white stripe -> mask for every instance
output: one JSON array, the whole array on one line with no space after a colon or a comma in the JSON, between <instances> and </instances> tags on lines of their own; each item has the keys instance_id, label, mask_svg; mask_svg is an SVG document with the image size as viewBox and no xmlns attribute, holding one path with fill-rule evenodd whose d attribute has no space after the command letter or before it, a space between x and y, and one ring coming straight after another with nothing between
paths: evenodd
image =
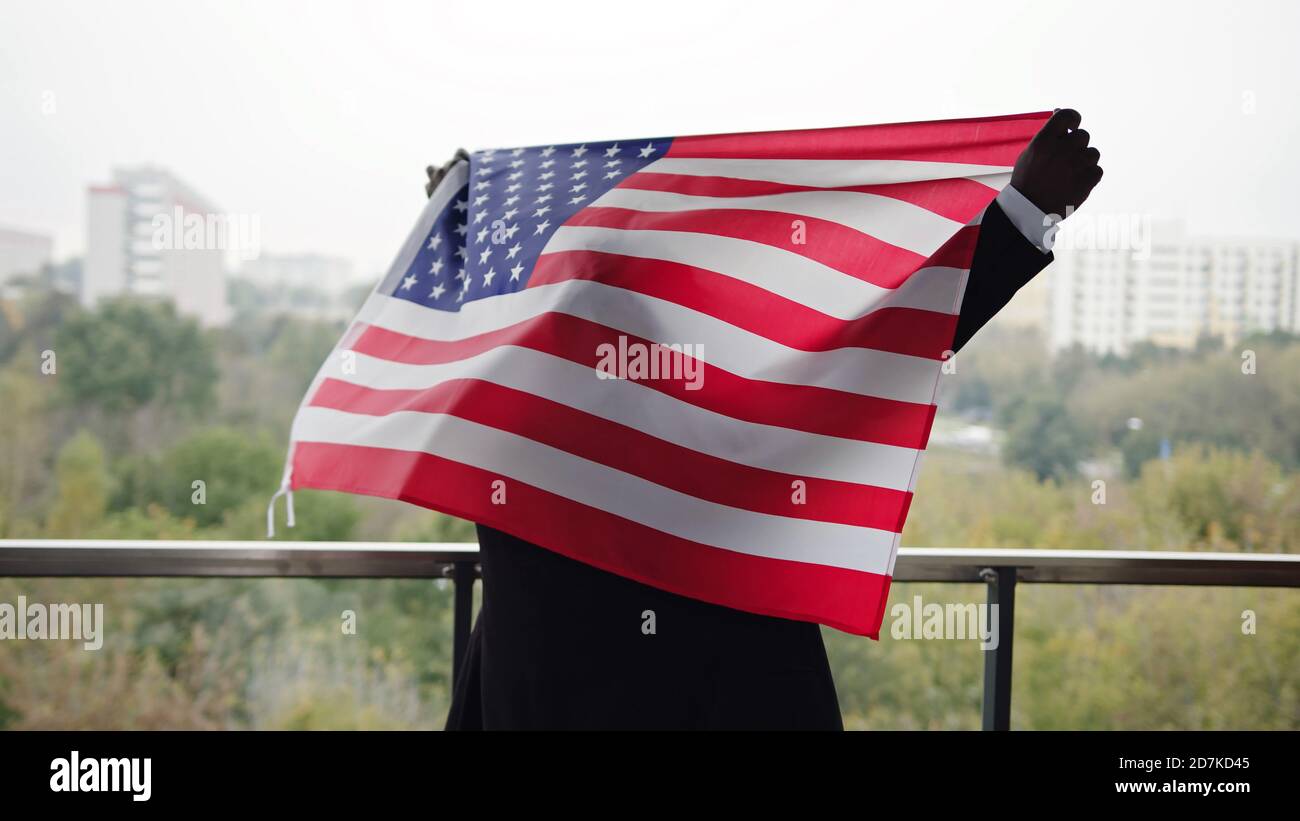
<instances>
[{"instance_id":1,"label":"white stripe","mask_svg":"<svg viewBox=\"0 0 1300 821\"><path fill-rule=\"evenodd\" d=\"M792 251L746 240L692 232L636 230L582 226L563 226L549 240L543 253L567 251L598 251L685 264L727 275L840 319L856 319L882 307L908 307L950 313L958 278L952 268L921 268L895 290L868 283ZM929 280L942 279L944 286Z\"/></svg>"},{"instance_id":2,"label":"white stripe","mask_svg":"<svg viewBox=\"0 0 1300 821\"><path fill-rule=\"evenodd\" d=\"M344 372L340 358L331 358L335 379L373 389L424 390L449 379L474 378L526 392L634 429L681 446L733 462L800 477L816 477L906 491L917 453L915 449L835 437L782 427L740 420L682 401L634 380L600 380L595 369L527 348L501 346L467 359L436 365L408 365L354 353L353 367ZM296 428L292 438L301 438Z\"/></svg>"},{"instance_id":3,"label":"white stripe","mask_svg":"<svg viewBox=\"0 0 1300 821\"><path fill-rule=\"evenodd\" d=\"M721 198L652 190L612 188L592 203L592 207L616 207L648 212L685 212L708 209L731 209L777 212L835 222L890 244L929 257L961 228L963 224L902 200L868 193L836 191L794 192L755 196Z\"/></svg>"},{"instance_id":4,"label":"white stripe","mask_svg":"<svg viewBox=\"0 0 1300 821\"><path fill-rule=\"evenodd\" d=\"M302 410L296 437L298 441L326 442L427 453L501 475L681 538L750 555L805 562L883 574L887 568L894 535L891 531L748 511L700 499L521 436L449 415L403 412L381 417L353 414L333 409L308 407Z\"/></svg>"},{"instance_id":5,"label":"white stripe","mask_svg":"<svg viewBox=\"0 0 1300 821\"><path fill-rule=\"evenodd\" d=\"M817 352L799 350L673 302L592 281L568 280L469 303L458 313L438 312L407 300L378 296L362 310L362 321L410 336L439 341L456 341L503 328L553 311L577 317L661 344L689 344L695 347L695 357L744 378L794 385L816 386L897 401L932 404L934 384L942 364L937 360L863 348L847 348Z\"/></svg>"},{"instance_id":6,"label":"white stripe","mask_svg":"<svg viewBox=\"0 0 1300 821\"><path fill-rule=\"evenodd\" d=\"M891 160L831 160L662 158L641 169L641 173L659 173L698 176L713 176L820 187L839 187L935 180L1009 173L1012 167L976 164Z\"/></svg>"}]
</instances>

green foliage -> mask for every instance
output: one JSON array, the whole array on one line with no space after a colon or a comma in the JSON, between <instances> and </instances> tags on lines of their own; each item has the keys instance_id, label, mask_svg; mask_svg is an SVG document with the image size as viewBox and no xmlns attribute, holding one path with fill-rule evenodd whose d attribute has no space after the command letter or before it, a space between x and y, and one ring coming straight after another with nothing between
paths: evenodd
<instances>
[{"instance_id":1,"label":"green foliage","mask_svg":"<svg viewBox=\"0 0 1300 821\"><path fill-rule=\"evenodd\" d=\"M198 411L210 406L217 374L212 348L194 321L178 316L170 303L117 299L104 302L96 312L76 315L60 326L55 347L60 363L59 385L65 399L75 404L87 404L111 413L129 413L157 400L172 410Z\"/></svg>"}]
</instances>

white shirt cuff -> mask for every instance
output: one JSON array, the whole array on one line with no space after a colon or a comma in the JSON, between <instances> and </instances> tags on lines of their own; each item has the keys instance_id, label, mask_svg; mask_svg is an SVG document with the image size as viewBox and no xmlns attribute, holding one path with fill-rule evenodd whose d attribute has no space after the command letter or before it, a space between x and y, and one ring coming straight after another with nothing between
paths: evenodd
<instances>
[{"instance_id":1,"label":"white shirt cuff","mask_svg":"<svg viewBox=\"0 0 1300 821\"><path fill-rule=\"evenodd\" d=\"M1024 235L1026 239L1043 253L1050 253L1055 237L1057 219L1048 216L1009 183L997 196L996 201L1011 223Z\"/></svg>"}]
</instances>

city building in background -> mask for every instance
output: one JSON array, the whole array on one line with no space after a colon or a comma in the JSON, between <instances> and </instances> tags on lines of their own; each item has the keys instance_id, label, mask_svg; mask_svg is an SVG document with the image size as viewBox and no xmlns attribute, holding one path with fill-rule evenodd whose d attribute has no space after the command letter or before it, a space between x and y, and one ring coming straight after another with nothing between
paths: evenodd
<instances>
[{"instance_id":1,"label":"city building in background","mask_svg":"<svg viewBox=\"0 0 1300 821\"><path fill-rule=\"evenodd\" d=\"M195 317L208 326L225 324L230 315L226 291L226 252L220 243L207 241L194 248L177 241L158 242L158 231L161 224L179 238L184 225L173 225L178 215L198 215L204 218L219 216L219 212L202 196L164 169L147 166L114 169L111 183L88 188L86 220L86 247L80 297L83 305L92 309L102 298L125 294L170 299L181 313Z\"/></svg>"},{"instance_id":2,"label":"city building in background","mask_svg":"<svg viewBox=\"0 0 1300 821\"><path fill-rule=\"evenodd\" d=\"M255 290L253 296L259 310L287 313L307 318L348 319L354 315L358 305L349 296L361 283L350 260L344 258L315 254L263 254L242 264L233 276Z\"/></svg>"},{"instance_id":3,"label":"city building in background","mask_svg":"<svg viewBox=\"0 0 1300 821\"><path fill-rule=\"evenodd\" d=\"M1048 271L1047 341L1054 352L1077 345L1095 353L1125 356L1137 342L1150 342L1164 347L1193 348L1202 337L1216 337L1229 347L1249 333L1277 331L1300 333L1300 242L1264 239L1234 240L1187 237L1177 224L1156 225L1148 254L1136 254L1131 250L1058 250L1056 262Z\"/></svg>"},{"instance_id":4,"label":"city building in background","mask_svg":"<svg viewBox=\"0 0 1300 821\"><path fill-rule=\"evenodd\" d=\"M8 283L11 279L39 274L45 266L51 263L53 244L51 236L8 228L0 227L0 285Z\"/></svg>"}]
</instances>

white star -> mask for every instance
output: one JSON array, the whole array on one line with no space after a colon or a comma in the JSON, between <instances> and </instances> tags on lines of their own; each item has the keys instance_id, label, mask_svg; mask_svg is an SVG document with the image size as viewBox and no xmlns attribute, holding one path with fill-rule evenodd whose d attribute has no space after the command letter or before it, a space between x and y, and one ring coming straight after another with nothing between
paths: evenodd
<instances>
[{"instance_id":1,"label":"white star","mask_svg":"<svg viewBox=\"0 0 1300 821\"><path fill-rule=\"evenodd\" d=\"M481 211L476 214L474 220L474 224L478 224L489 215L487 211Z\"/></svg>"},{"instance_id":2,"label":"white star","mask_svg":"<svg viewBox=\"0 0 1300 821\"><path fill-rule=\"evenodd\" d=\"M578 204L585 201L586 197L579 195L569 200L569 204Z\"/></svg>"},{"instance_id":3,"label":"white star","mask_svg":"<svg viewBox=\"0 0 1300 821\"><path fill-rule=\"evenodd\" d=\"M552 159L548 159L540 163L538 167L545 169L555 164L556 161Z\"/></svg>"},{"instance_id":4,"label":"white star","mask_svg":"<svg viewBox=\"0 0 1300 821\"><path fill-rule=\"evenodd\" d=\"M446 291L446 287L438 283L433 289L430 294L435 300L440 298L445 291Z\"/></svg>"},{"instance_id":5,"label":"white star","mask_svg":"<svg viewBox=\"0 0 1300 821\"><path fill-rule=\"evenodd\" d=\"M605 157L613 157L617 155L620 149L619 143L615 143L615 144L605 150Z\"/></svg>"},{"instance_id":6,"label":"white star","mask_svg":"<svg viewBox=\"0 0 1300 821\"><path fill-rule=\"evenodd\" d=\"M555 172L549 171L539 175L539 179L543 180L547 180L552 178L555 176Z\"/></svg>"},{"instance_id":7,"label":"white star","mask_svg":"<svg viewBox=\"0 0 1300 821\"><path fill-rule=\"evenodd\" d=\"M484 286L490 286L492 280L496 274L495 270L490 268L488 272L484 276Z\"/></svg>"},{"instance_id":8,"label":"white star","mask_svg":"<svg viewBox=\"0 0 1300 821\"><path fill-rule=\"evenodd\" d=\"M518 281L523 270L523 264L518 264L511 268L511 274L510 281Z\"/></svg>"},{"instance_id":9,"label":"white star","mask_svg":"<svg viewBox=\"0 0 1300 821\"><path fill-rule=\"evenodd\" d=\"M652 143L648 143L645 147L639 150L639 157L644 158L649 157L653 152L654 154L655 149Z\"/></svg>"},{"instance_id":10,"label":"white star","mask_svg":"<svg viewBox=\"0 0 1300 821\"><path fill-rule=\"evenodd\" d=\"M508 250L507 259L513 259L522 248L521 243L517 243Z\"/></svg>"},{"instance_id":11,"label":"white star","mask_svg":"<svg viewBox=\"0 0 1300 821\"><path fill-rule=\"evenodd\" d=\"M489 248L482 251L480 255L479 262L480 265L486 263L492 252L493 249Z\"/></svg>"},{"instance_id":12,"label":"white star","mask_svg":"<svg viewBox=\"0 0 1300 821\"><path fill-rule=\"evenodd\" d=\"M505 232L505 239L509 240L513 238L515 233L519 230L519 225L515 224L507 228Z\"/></svg>"},{"instance_id":13,"label":"white star","mask_svg":"<svg viewBox=\"0 0 1300 821\"><path fill-rule=\"evenodd\" d=\"M475 198L474 203L476 207L481 205L485 202L490 199L490 195L483 194Z\"/></svg>"},{"instance_id":14,"label":"white star","mask_svg":"<svg viewBox=\"0 0 1300 821\"><path fill-rule=\"evenodd\" d=\"M535 235L539 235L543 233L550 225L549 220L541 223L536 226Z\"/></svg>"},{"instance_id":15,"label":"white star","mask_svg":"<svg viewBox=\"0 0 1300 821\"><path fill-rule=\"evenodd\" d=\"M454 206L455 211L464 212L468 209L468 204L467 200L457 200Z\"/></svg>"},{"instance_id":16,"label":"white star","mask_svg":"<svg viewBox=\"0 0 1300 821\"><path fill-rule=\"evenodd\" d=\"M503 217L506 220L512 219L518 212L519 208L518 210L513 208L504 212Z\"/></svg>"},{"instance_id":17,"label":"white star","mask_svg":"<svg viewBox=\"0 0 1300 821\"><path fill-rule=\"evenodd\" d=\"M512 156L517 157L521 155L525 149L522 147L512 149L511 154Z\"/></svg>"},{"instance_id":18,"label":"white star","mask_svg":"<svg viewBox=\"0 0 1300 821\"><path fill-rule=\"evenodd\" d=\"M556 151L555 146L545 148L541 153L541 156L548 157Z\"/></svg>"},{"instance_id":19,"label":"white star","mask_svg":"<svg viewBox=\"0 0 1300 821\"><path fill-rule=\"evenodd\" d=\"M428 250L437 250L442 241L441 235L436 233L429 238Z\"/></svg>"},{"instance_id":20,"label":"white star","mask_svg":"<svg viewBox=\"0 0 1300 821\"><path fill-rule=\"evenodd\" d=\"M580 157L588 151L584 143L583 145L573 149L572 154L573 157Z\"/></svg>"},{"instance_id":21,"label":"white star","mask_svg":"<svg viewBox=\"0 0 1300 821\"><path fill-rule=\"evenodd\" d=\"M440 274L441 269L444 264L442 260L437 260L431 265L430 274L436 275Z\"/></svg>"},{"instance_id":22,"label":"white star","mask_svg":"<svg viewBox=\"0 0 1300 821\"><path fill-rule=\"evenodd\" d=\"M542 217L551 210L549 206L543 206L535 211L533 217Z\"/></svg>"},{"instance_id":23,"label":"white star","mask_svg":"<svg viewBox=\"0 0 1300 821\"><path fill-rule=\"evenodd\" d=\"M516 180L523 176L524 172L520 171L516 171L506 176L511 180Z\"/></svg>"},{"instance_id":24,"label":"white star","mask_svg":"<svg viewBox=\"0 0 1300 821\"><path fill-rule=\"evenodd\" d=\"M466 272L464 268L460 268L457 273L455 277L456 280L466 280Z\"/></svg>"},{"instance_id":25,"label":"white star","mask_svg":"<svg viewBox=\"0 0 1300 821\"><path fill-rule=\"evenodd\" d=\"M588 172L584 171L580 171L570 176L572 180L579 180L586 176Z\"/></svg>"},{"instance_id":26,"label":"white star","mask_svg":"<svg viewBox=\"0 0 1300 821\"><path fill-rule=\"evenodd\" d=\"M616 171L612 171L603 175L605 179L609 179L614 178L618 176L620 172Z\"/></svg>"},{"instance_id":27,"label":"white star","mask_svg":"<svg viewBox=\"0 0 1300 821\"><path fill-rule=\"evenodd\" d=\"M482 190L486 188L490 188L491 183L488 181L481 181L475 184L475 190Z\"/></svg>"},{"instance_id":28,"label":"white star","mask_svg":"<svg viewBox=\"0 0 1300 821\"><path fill-rule=\"evenodd\" d=\"M475 242L481 244L485 240L489 232L489 228L483 228L477 233Z\"/></svg>"},{"instance_id":29,"label":"white star","mask_svg":"<svg viewBox=\"0 0 1300 821\"><path fill-rule=\"evenodd\" d=\"M519 195L513 195L505 200L504 204L508 207L513 205L520 199Z\"/></svg>"},{"instance_id":30,"label":"white star","mask_svg":"<svg viewBox=\"0 0 1300 821\"><path fill-rule=\"evenodd\" d=\"M552 199L552 195L546 194L537 198L535 201L536 204L541 204L546 202Z\"/></svg>"},{"instance_id":31,"label":"white star","mask_svg":"<svg viewBox=\"0 0 1300 821\"><path fill-rule=\"evenodd\" d=\"M512 193L516 191L523 186L519 183L514 183L506 188L506 191Z\"/></svg>"},{"instance_id":32,"label":"white star","mask_svg":"<svg viewBox=\"0 0 1300 821\"><path fill-rule=\"evenodd\" d=\"M554 187L554 184L550 183L546 183L538 187L538 191L545 191L550 189Z\"/></svg>"},{"instance_id":33,"label":"white star","mask_svg":"<svg viewBox=\"0 0 1300 821\"><path fill-rule=\"evenodd\" d=\"M460 245L456 250L455 255L460 257L464 260L466 257L466 248L464 245Z\"/></svg>"},{"instance_id":34,"label":"white star","mask_svg":"<svg viewBox=\"0 0 1300 821\"><path fill-rule=\"evenodd\" d=\"M584 159L585 160L580 160L571 164L571 168L580 168L586 165L588 161Z\"/></svg>"},{"instance_id":35,"label":"white star","mask_svg":"<svg viewBox=\"0 0 1300 821\"><path fill-rule=\"evenodd\" d=\"M408 290L417 282L417 278L413 275L409 275L403 280L402 289L404 290Z\"/></svg>"},{"instance_id":36,"label":"white star","mask_svg":"<svg viewBox=\"0 0 1300 821\"><path fill-rule=\"evenodd\" d=\"M455 232L462 237L467 235L467 226L463 223L456 225Z\"/></svg>"},{"instance_id":37,"label":"white star","mask_svg":"<svg viewBox=\"0 0 1300 821\"><path fill-rule=\"evenodd\" d=\"M516 159L508 164L512 168L518 168L523 165L524 165L525 161Z\"/></svg>"},{"instance_id":38,"label":"white star","mask_svg":"<svg viewBox=\"0 0 1300 821\"><path fill-rule=\"evenodd\" d=\"M617 166L621 164L621 159L615 159L605 163L604 164L605 167L612 167Z\"/></svg>"},{"instance_id":39,"label":"white star","mask_svg":"<svg viewBox=\"0 0 1300 821\"><path fill-rule=\"evenodd\" d=\"M570 190L573 193L577 193L583 190L588 186L584 183L580 183L571 187Z\"/></svg>"}]
</instances>

